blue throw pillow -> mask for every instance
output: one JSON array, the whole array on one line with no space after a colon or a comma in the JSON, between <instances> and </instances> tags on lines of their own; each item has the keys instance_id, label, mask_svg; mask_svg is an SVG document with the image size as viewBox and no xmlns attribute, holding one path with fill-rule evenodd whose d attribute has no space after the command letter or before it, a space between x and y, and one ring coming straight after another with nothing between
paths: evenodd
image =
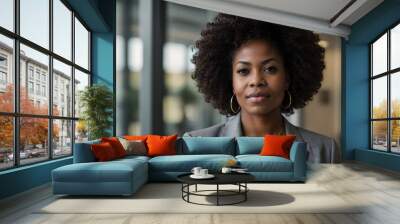
<instances>
[{"instance_id":1,"label":"blue throw pillow","mask_svg":"<svg viewBox=\"0 0 400 224\"><path fill-rule=\"evenodd\" d=\"M237 155L250 154L259 154L263 146L264 140L264 138L262 137L238 137L236 138L237 144L237 148L236 153Z\"/></svg>"},{"instance_id":2,"label":"blue throw pillow","mask_svg":"<svg viewBox=\"0 0 400 224\"><path fill-rule=\"evenodd\" d=\"M235 145L234 138L230 137L182 137L179 142L180 146L179 154L187 154L191 155L200 154L218 154L235 155Z\"/></svg>"}]
</instances>

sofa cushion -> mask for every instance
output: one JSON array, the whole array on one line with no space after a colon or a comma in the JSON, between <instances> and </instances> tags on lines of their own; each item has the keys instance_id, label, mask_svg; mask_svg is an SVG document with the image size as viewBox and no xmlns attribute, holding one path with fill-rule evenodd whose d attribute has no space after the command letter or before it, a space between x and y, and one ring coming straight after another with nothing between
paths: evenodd
<instances>
[{"instance_id":1,"label":"sofa cushion","mask_svg":"<svg viewBox=\"0 0 400 224\"><path fill-rule=\"evenodd\" d=\"M237 142L236 155L253 154L259 154L263 146L264 142L264 138L262 137L237 137L236 140Z\"/></svg>"},{"instance_id":2,"label":"sofa cushion","mask_svg":"<svg viewBox=\"0 0 400 224\"><path fill-rule=\"evenodd\" d=\"M146 142L147 143L148 151L148 156L154 157L155 156L171 155L175 155L176 153L176 145L177 135L166 136L154 135L148 135Z\"/></svg>"},{"instance_id":3,"label":"sofa cushion","mask_svg":"<svg viewBox=\"0 0 400 224\"><path fill-rule=\"evenodd\" d=\"M101 161L100 162L113 160L117 158L118 158L115 152L110 143L106 142L104 142L97 144L93 144L91 145L91 149L97 161Z\"/></svg>"},{"instance_id":4,"label":"sofa cushion","mask_svg":"<svg viewBox=\"0 0 400 224\"><path fill-rule=\"evenodd\" d=\"M207 155L186 155L164 156L154 157L149 160L149 170L153 172L156 171L160 171L167 172L171 171L178 172L190 172L193 167L202 167L208 169L212 172L218 171L225 165L227 161L231 159L236 159L230 155L221 155L209 154Z\"/></svg>"},{"instance_id":5,"label":"sofa cushion","mask_svg":"<svg viewBox=\"0 0 400 224\"><path fill-rule=\"evenodd\" d=\"M143 172L148 170L143 167L147 166L146 162L138 159L130 159L129 161L125 159L126 160L117 160L104 162L79 163L67 165L56 169L52 171L53 177L53 181L64 182L127 182L132 181L133 173L138 172Z\"/></svg>"},{"instance_id":6,"label":"sofa cushion","mask_svg":"<svg viewBox=\"0 0 400 224\"><path fill-rule=\"evenodd\" d=\"M286 159L282 157L272 156L249 155L239 155L235 157L238 161L241 168L247 168L249 172L292 172L293 170L293 164L291 160Z\"/></svg>"},{"instance_id":7,"label":"sofa cushion","mask_svg":"<svg viewBox=\"0 0 400 224\"><path fill-rule=\"evenodd\" d=\"M296 137L295 135L265 135L264 138L264 144L262 149L260 153L260 155L265 156L277 156L282 157L288 159L290 159L290 149Z\"/></svg>"},{"instance_id":8,"label":"sofa cushion","mask_svg":"<svg viewBox=\"0 0 400 224\"><path fill-rule=\"evenodd\" d=\"M234 138L228 137L182 137L179 142L179 150L178 154L192 155L207 154L216 154L235 155L235 145Z\"/></svg>"},{"instance_id":9,"label":"sofa cushion","mask_svg":"<svg viewBox=\"0 0 400 224\"><path fill-rule=\"evenodd\" d=\"M91 150L91 145L93 144L97 144L101 143L101 140L99 139L96 140L84 142L75 143L74 151L73 156L73 162L75 163L94 162L96 161L96 159L92 151Z\"/></svg>"}]
</instances>

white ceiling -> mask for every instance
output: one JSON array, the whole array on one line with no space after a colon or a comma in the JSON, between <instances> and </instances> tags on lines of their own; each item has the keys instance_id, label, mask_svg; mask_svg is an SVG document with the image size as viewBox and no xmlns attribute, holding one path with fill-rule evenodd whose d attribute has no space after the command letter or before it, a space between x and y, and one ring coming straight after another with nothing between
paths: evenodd
<instances>
[{"instance_id":1,"label":"white ceiling","mask_svg":"<svg viewBox=\"0 0 400 224\"><path fill-rule=\"evenodd\" d=\"M295 0L164 0L171 2L218 12L226 13L279 24L294 27L311 30L315 32L339 36L347 38L351 31L351 25L357 21L381 3L383 0ZM352 4L339 14L338 13L350 3Z\"/></svg>"}]
</instances>

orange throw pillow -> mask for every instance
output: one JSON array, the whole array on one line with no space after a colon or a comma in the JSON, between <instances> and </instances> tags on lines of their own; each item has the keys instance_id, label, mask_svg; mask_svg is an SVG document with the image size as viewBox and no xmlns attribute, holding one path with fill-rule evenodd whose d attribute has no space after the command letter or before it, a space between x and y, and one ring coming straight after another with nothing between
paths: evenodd
<instances>
[{"instance_id":1,"label":"orange throw pillow","mask_svg":"<svg viewBox=\"0 0 400 224\"><path fill-rule=\"evenodd\" d=\"M170 155L175 155L176 153L176 148L175 144L177 139L177 135L167 136L152 135L148 135L146 141L148 149L148 156L155 157L153 156Z\"/></svg>"},{"instance_id":2,"label":"orange throw pillow","mask_svg":"<svg viewBox=\"0 0 400 224\"><path fill-rule=\"evenodd\" d=\"M146 141L147 137L147 135L139 136L134 136L126 135L122 137L124 138L124 139L132 141L133 140L135 140Z\"/></svg>"},{"instance_id":3,"label":"orange throw pillow","mask_svg":"<svg viewBox=\"0 0 400 224\"><path fill-rule=\"evenodd\" d=\"M288 135L284 136L276 135L265 135L264 138L264 144L262 149L260 153L260 155L265 156L278 156L283 157L287 159L290 159L290 149L292 144L296 138L296 136L294 135Z\"/></svg>"},{"instance_id":4,"label":"orange throw pillow","mask_svg":"<svg viewBox=\"0 0 400 224\"><path fill-rule=\"evenodd\" d=\"M118 138L114 137L103 137L101 140L101 142L106 142L110 143L110 144L114 150L115 154L116 154L117 158L125 157L126 156L126 152L122 145L119 141Z\"/></svg>"},{"instance_id":5,"label":"orange throw pillow","mask_svg":"<svg viewBox=\"0 0 400 224\"><path fill-rule=\"evenodd\" d=\"M113 148L111 144L107 142L102 142L104 143L94 144L91 145L91 149L96 159L96 160L101 162L103 161L107 161L112 160L117 158L117 157Z\"/></svg>"}]
</instances>

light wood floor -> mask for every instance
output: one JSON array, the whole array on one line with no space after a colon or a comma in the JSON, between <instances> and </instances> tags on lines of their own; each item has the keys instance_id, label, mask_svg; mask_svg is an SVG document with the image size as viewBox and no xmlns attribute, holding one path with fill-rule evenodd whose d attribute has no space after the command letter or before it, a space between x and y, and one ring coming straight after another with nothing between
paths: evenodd
<instances>
[{"instance_id":1,"label":"light wood floor","mask_svg":"<svg viewBox=\"0 0 400 224\"><path fill-rule=\"evenodd\" d=\"M90 224L94 223L115 224L158 224L177 224L184 223L215 224L226 223L233 224L244 223L248 224L259 223L302 223L306 224L321 223L359 223L400 224L400 174L356 163L347 163L331 165L317 165L310 167L308 183L316 183L335 193L346 201L361 201L367 204L361 213L353 214L41 214L33 213L36 209L55 199L48 184L10 198L0 201L0 223L26 223L30 224L71 223L79 223Z\"/></svg>"}]
</instances>

